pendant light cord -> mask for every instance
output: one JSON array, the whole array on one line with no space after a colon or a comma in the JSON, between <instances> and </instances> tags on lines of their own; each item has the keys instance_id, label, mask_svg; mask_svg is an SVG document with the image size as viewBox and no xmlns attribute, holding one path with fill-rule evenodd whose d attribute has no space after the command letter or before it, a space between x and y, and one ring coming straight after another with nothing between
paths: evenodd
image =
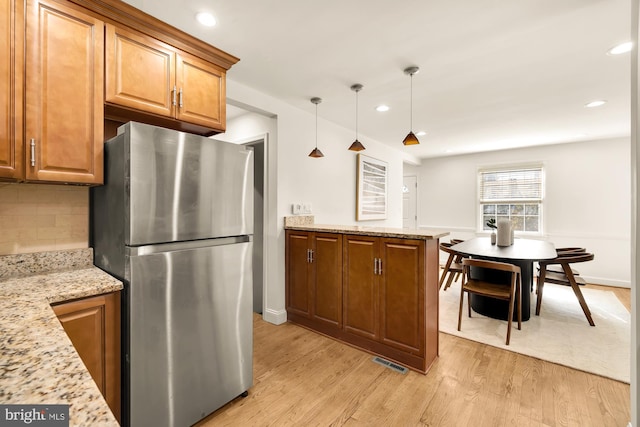
<instances>
[{"instance_id":1,"label":"pendant light cord","mask_svg":"<svg viewBox=\"0 0 640 427\"><path fill-rule=\"evenodd\" d=\"M356 121L355 119L356 123L355 129L356 131L356 141L358 138L358 91L356 91Z\"/></svg>"},{"instance_id":2,"label":"pendant light cord","mask_svg":"<svg viewBox=\"0 0 640 427\"><path fill-rule=\"evenodd\" d=\"M412 96L412 84L413 74L411 74L410 77L410 131L412 132L413 129L412 124L412 103L413 105Z\"/></svg>"},{"instance_id":3,"label":"pendant light cord","mask_svg":"<svg viewBox=\"0 0 640 427\"><path fill-rule=\"evenodd\" d=\"M318 131L318 118L317 113L318 105L316 102L315 107L315 129L315 143L315 148L317 149Z\"/></svg>"}]
</instances>

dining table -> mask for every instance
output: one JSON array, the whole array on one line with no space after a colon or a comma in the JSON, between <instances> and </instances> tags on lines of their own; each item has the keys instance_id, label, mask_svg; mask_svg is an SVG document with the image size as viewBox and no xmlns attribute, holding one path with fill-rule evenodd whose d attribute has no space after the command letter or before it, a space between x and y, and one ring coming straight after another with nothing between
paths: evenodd
<instances>
[{"instance_id":1,"label":"dining table","mask_svg":"<svg viewBox=\"0 0 640 427\"><path fill-rule=\"evenodd\" d=\"M522 290L521 294L522 322L530 319L530 309L531 293L533 289L533 282L534 262L556 258L557 253L553 244L547 241L533 239L515 238L510 246L500 246L491 243L490 237L477 237L455 244L450 248L461 254L468 257L508 263L519 266L521 270ZM509 317L508 302L478 295L470 294L470 304L474 311L489 317L505 320ZM470 272L471 277L498 283L503 283L507 286L509 273L505 277L502 272L473 268ZM514 310L514 320L517 320L517 310Z\"/></svg>"}]
</instances>

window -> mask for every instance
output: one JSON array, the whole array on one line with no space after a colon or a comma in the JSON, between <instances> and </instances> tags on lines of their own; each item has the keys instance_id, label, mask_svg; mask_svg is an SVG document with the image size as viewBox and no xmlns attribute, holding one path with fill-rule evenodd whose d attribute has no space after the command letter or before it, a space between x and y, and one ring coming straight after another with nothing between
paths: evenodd
<instances>
[{"instance_id":1,"label":"window","mask_svg":"<svg viewBox=\"0 0 640 427\"><path fill-rule=\"evenodd\" d=\"M504 218L511 220L515 231L537 233L542 233L543 170L541 166L528 166L530 167L487 170L479 170L479 192L480 218L483 230L492 230L486 224L489 219L493 218L497 221Z\"/></svg>"}]
</instances>

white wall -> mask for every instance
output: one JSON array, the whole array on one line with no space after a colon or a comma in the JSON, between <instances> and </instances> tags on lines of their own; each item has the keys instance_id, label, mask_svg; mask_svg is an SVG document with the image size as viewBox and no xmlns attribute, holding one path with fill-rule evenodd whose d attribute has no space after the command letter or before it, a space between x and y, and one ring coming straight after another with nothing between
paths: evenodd
<instances>
[{"instance_id":1,"label":"white wall","mask_svg":"<svg viewBox=\"0 0 640 427\"><path fill-rule=\"evenodd\" d=\"M631 17L632 25L631 35L633 40L634 48L631 53L632 57L631 65L631 158L630 162L631 172L631 195L633 202L631 208L632 249L630 258L632 267L631 314L631 394L631 421L628 426L640 426L639 394L640 372L640 330L638 326L640 317L638 313L640 306L640 295L637 284L640 279L640 270L638 266L638 244L640 240L640 211L638 207L638 200L640 196L640 176L637 171L640 164L640 152L638 148L640 109L640 56L638 52L638 47L640 28L640 4L639 0L633 0Z\"/></svg>"},{"instance_id":2,"label":"white wall","mask_svg":"<svg viewBox=\"0 0 640 427\"><path fill-rule=\"evenodd\" d=\"M419 190L418 224L422 227L451 229L451 237L464 239L474 237L477 231L477 172L479 168L522 163L542 162L545 170L544 237L558 246L582 246L595 254L595 260L576 267L589 282L630 287L630 171L629 158L630 138L611 139L563 144L430 159L423 159L418 174Z\"/></svg>"},{"instance_id":3,"label":"white wall","mask_svg":"<svg viewBox=\"0 0 640 427\"><path fill-rule=\"evenodd\" d=\"M226 139L243 138L269 132L268 165L270 202L275 204L267 225L267 232L271 238L268 246L277 254L268 253L270 272L266 278L264 319L277 324L286 322L285 299L284 240L283 217L292 215L291 204L300 202L311 203L316 223L349 225L358 224L392 227L402 227L402 186L403 162L419 163L418 159L391 148L363 135L359 135L359 139L367 148L363 154L388 162L388 216L386 220L361 222L355 221L357 155L347 149L355 137L353 129L346 129L318 118L318 148L323 152L325 157L318 159L307 157L315 145L315 106L309 102L309 110L298 109L280 100L228 79L227 84L228 103L261 113L243 115L227 124ZM318 106L319 112L323 108L331 108L330 100L325 100ZM264 117L273 117L277 125L274 132L273 121Z\"/></svg>"}]
</instances>

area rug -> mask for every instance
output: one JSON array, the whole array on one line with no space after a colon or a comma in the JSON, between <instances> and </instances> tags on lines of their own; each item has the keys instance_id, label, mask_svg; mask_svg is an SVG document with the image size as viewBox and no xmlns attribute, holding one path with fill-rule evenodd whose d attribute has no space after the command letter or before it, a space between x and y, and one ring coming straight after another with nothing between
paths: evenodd
<instances>
[{"instance_id":1,"label":"area rug","mask_svg":"<svg viewBox=\"0 0 640 427\"><path fill-rule=\"evenodd\" d=\"M510 346L505 345L507 326L506 321L497 320L472 312L472 319L467 316L467 299L465 295L461 332L457 331L457 324L460 293L460 284L458 280L446 291L440 291L440 331L446 333L577 369L627 383L630 383L630 314L612 292L581 288L592 314L596 327L589 325L571 288L552 284L545 284L542 308L540 316L535 316L535 294L532 292L532 310L530 320L522 323L522 330L517 330L517 323L513 322Z\"/></svg>"}]
</instances>

